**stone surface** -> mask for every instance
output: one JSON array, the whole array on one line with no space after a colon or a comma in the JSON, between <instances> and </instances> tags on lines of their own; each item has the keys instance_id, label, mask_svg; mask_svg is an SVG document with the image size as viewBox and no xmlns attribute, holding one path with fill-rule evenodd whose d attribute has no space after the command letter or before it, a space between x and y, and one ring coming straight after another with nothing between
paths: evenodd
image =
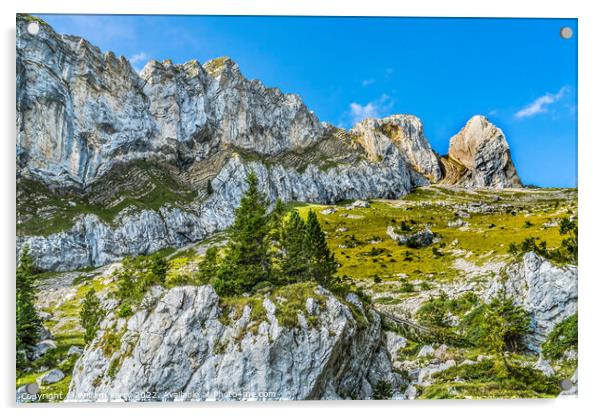
<instances>
[{"instance_id":1,"label":"stone surface","mask_svg":"<svg viewBox=\"0 0 602 416\"><path fill-rule=\"evenodd\" d=\"M394 226L388 226L386 231L389 236L394 240L401 244L411 244L416 247L424 247L432 244L434 239L434 233L427 227L423 230L414 233L408 234L397 234Z\"/></svg>"},{"instance_id":2,"label":"stone surface","mask_svg":"<svg viewBox=\"0 0 602 416\"><path fill-rule=\"evenodd\" d=\"M57 345L55 341L50 339L46 339L38 343L33 350L32 355L33 358L36 359L40 357L49 351L57 348Z\"/></svg>"},{"instance_id":3,"label":"stone surface","mask_svg":"<svg viewBox=\"0 0 602 416\"><path fill-rule=\"evenodd\" d=\"M39 377L36 381L40 386L52 384L57 383L57 382L62 380L65 376L65 375L61 370L57 369L53 369Z\"/></svg>"},{"instance_id":4,"label":"stone surface","mask_svg":"<svg viewBox=\"0 0 602 416\"><path fill-rule=\"evenodd\" d=\"M426 357L434 355L435 351L433 347L430 345L424 345L420 350L417 356L420 357Z\"/></svg>"},{"instance_id":5,"label":"stone surface","mask_svg":"<svg viewBox=\"0 0 602 416\"><path fill-rule=\"evenodd\" d=\"M493 281L485 294L485 299L492 299L501 291L516 303L524 307L526 311L530 313L532 318L532 335L527 337L529 348L538 351L541 344L556 325L577 312L578 291L577 280L577 267L570 265L558 267L535 253L531 252L525 254L520 261L507 267L505 279Z\"/></svg>"},{"instance_id":6,"label":"stone surface","mask_svg":"<svg viewBox=\"0 0 602 416\"><path fill-rule=\"evenodd\" d=\"M462 173L453 181L455 185L460 185L470 187L493 187L497 188L520 187L521 183L511 158L509 147L503 132L489 121L486 117L478 115L471 118L460 132L451 138L449 148L448 156L452 161L461 165Z\"/></svg>"},{"instance_id":7,"label":"stone surface","mask_svg":"<svg viewBox=\"0 0 602 416\"><path fill-rule=\"evenodd\" d=\"M101 323L101 331L76 363L69 393L69 400L91 400L101 397L112 400L123 400L123 392L157 392L156 400L257 400L367 398L372 397L372 388L379 380L388 380L397 390L400 383L399 376L393 373L379 316L372 310L361 310L369 322L363 328L354 319L350 309L325 290L317 287L315 295L324 297L315 327L307 325L308 311L300 311L299 326L294 328L280 326L276 317L278 307L267 298L262 302L267 315L259 322L251 322L250 307L245 308L241 317L229 323L224 323L218 297L210 286L192 287L175 287L161 295L153 310L138 312L126 321L121 322L111 314ZM110 330L121 336L120 348L107 357L101 348L103 337ZM121 360L110 375L109 370L112 360ZM311 300L304 309L318 313ZM131 396L128 400L142 400Z\"/></svg>"}]
</instances>

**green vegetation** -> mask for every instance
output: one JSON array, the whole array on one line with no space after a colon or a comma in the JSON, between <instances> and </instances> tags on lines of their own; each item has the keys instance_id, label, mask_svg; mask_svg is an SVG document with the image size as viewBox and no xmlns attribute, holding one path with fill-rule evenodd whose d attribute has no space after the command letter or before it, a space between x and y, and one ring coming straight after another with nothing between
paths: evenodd
<instances>
[{"instance_id":1,"label":"green vegetation","mask_svg":"<svg viewBox=\"0 0 602 416\"><path fill-rule=\"evenodd\" d=\"M578 345L578 314L575 314L556 325L542 346L542 352L545 357L549 359L560 359L566 351L573 349L573 350L577 351Z\"/></svg>"},{"instance_id":2,"label":"green vegetation","mask_svg":"<svg viewBox=\"0 0 602 416\"><path fill-rule=\"evenodd\" d=\"M36 296L33 278L35 271L33 260L29 253L29 249L26 245L22 250L16 272L16 333L17 367L24 367L27 363L27 353L36 345L39 340L42 323L37 313L34 305Z\"/></svg>"},{"instance_id":3,"label":"green vegetation","mask_svg":"<svg viewBox=\"0 0 602 416\"><path fill-rule=\"evenodd\" d=\"M553 250L549 250L546 241L541 241L536 237L530 237L526 238L519 244L511 243L508 248L509 253L513 255L523 255L524 253L532 251L541 256L560 263L569 263L576 264L578 257L578 229L577 222L568 218L563 218L560 223L559 228L560 235L565 236L562 240L560 246Z\"/></svg>"},{"instance_id":4,"label":"green vegetation","mask_svg":"<svg viewBox=\"0 0 602 416\"><path fill-rule=\"evenodd\" d=\"M87 343L91 342L94 338L98 329L98 325L104 316L104 312L101 308L100 302L96 295L95 289L91 288L87 293L82 304L80 315L81 324L85 331L84 340Z\"/></svg>"},{"instance_id":5,"label":"green vegetation","mask_svg":"<svg viewBox=\"0 0 602 416\"><path fill-rule=\"evenodd\" d=\"M310 210L307 221L303 220L296 211L292 211L289 218L285 219L283 203L278 203L272 213L268 213L267 201L257 188L257 177L252 173L247 177L248 189L236 211L235 221L229 232L229 238L222 257L219 261L215 252L205 259L201 266L202 270L215 275L211 282L220 296L233 296L255 291L267 282L276 285L312 280L327 287L334 286L336 281L332 279L337 267L333 255L327 245L326 238L316 214Z\"/></svg>"},{"instance_id":6,"label":"green vegetation","mask_svg":"<svg viewBox=\"0 0 602 416\"><path fill-rule=\"evenodd\" d=\"M559 381L556 377L545 377L540 371L527 367L521 366L518 362L509 364L509 372L500 378L495 360L485 360L481 362L469 365L456 366L435 375L435 383L425 388L421 395L422 399L476 398L484 399L491 398L522 398L555 397L560 392Z\"/></svg>"},{"instance_id":7,"label":"green vegetation","mask_svg":"<svg viewBox=\"0 0 602 416\"><path fill-rule=\"evenodd\" d=\"M372 399L377 400L387 400L391 399L393 393L391 384L385 380L379 380L374 388Z\"/></svg>"},{"instance_id":8,"label":"green vegetation","mask_svg":"<svg viewBox=\"0 0 602 416\"><path fill-rule=\"evenodd\" d=\"M166 260L155 254L150 256L126 257L122 262L122 268L116 272L116 276L118 284L116 294L117 299L120 301L120 307L117 313L121 317L126 317L131 315L136 307L138 307L148 289L154 285L164 285L168 266Z\"/></svg>"},{"instance_id":9,"label":"green vegetation","mask_svg":"<svg viewBox=\"0 0 602 416\"><path fill-rule=\"evenodd\" d=\"M185 184L177 178L177 173L172 171L170 167L140 160L116 167L85 190L53 190L43 183L25 178L20 178L17 182L17 235L47 235L71 228L78 216L85 214L95 214L103 221L110 224L120 212L126 208L157 210L166 205L176 205L185 208L196 198L197 194ZM137 179L135 184L131 178Z\"/></svg>"}]
</instances>

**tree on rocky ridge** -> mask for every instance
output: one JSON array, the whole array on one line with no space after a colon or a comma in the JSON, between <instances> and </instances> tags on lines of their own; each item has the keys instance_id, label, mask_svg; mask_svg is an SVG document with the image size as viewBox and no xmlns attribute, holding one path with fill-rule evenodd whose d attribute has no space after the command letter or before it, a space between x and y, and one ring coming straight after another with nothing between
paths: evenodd
<instances>
[{"instance_id":1,"label":"tree on rocky ridge","mask_svg":"<svg viewBox=\"0 0 602 416\"><path fill-rule=\"evenodd\" d=\"M271 271L271 262L269 250L270 216L267 211L268 206L265 195L259 191L257 176L252 172L246 177L248 188L236 210L234 223L229 231L229 239L221 265L214 280L214 286L219 295L235 295L250 291L258 282L269 279Z\"/></svg>"},{"instance_id":2,"label":"tree on rocky ridge","mask_svg":"<svg viewBox=\"0 0 602 416\"><path fill-rule=\"evenodd\" d=\"M332 277L336 271L337 267L333 254L327 246L325 234L322 230L316 213L310 209L307 220L304 244L308 259L309 273L309 277L321 284L325 286L329 286L331 282Z\"/></svg>"},{"instance_id":3,"label":"tree on rocky ridge","mask_svg":"<svg viewBox=\"0 0 602 416\"><path fill-rule=\"evenodd\" d=\"M103 311L101 308L100 301L96 295L96 291L92 287L86 294L80 312L80 322L85 331L84 336L84 342L88 343L94 339L100 322L104 315Z\"/></svg>"},{"instance_id":4,"label":"tree on rocky ridge","mask_svg":"<svg viewBox=\"0 0 602 416\"><path fill-rule=\"evenodd\" d=\"M308 250L306 250L306 232L307 228L305 222L296 210L293 210L288 218L284 222L280 232L280 241L283 253L282 256L282 274L286 282L298 282L309 278Z\"/></svg>"},{"instance_id":5,"label":"tree on rocky ridge","mask_svg":"<svg viewBox=\"0 0 602 416\"><path fill-rule=\"evenodd\" d=\"M42 324L35 308L35 299L36 295L33 277L35 273L35 267L32 258L29 253L29 249L26 245L22 250L16 272L16 342L17 352L30 349L39 341ZM17 355L17 366L23 365L23 357Z\"/></svg>"}]
</instances>

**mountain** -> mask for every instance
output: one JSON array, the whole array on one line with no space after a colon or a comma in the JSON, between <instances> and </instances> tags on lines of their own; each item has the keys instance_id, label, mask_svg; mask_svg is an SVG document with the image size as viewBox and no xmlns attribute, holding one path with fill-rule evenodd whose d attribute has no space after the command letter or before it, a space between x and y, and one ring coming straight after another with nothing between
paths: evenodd
<instances>
[{"instance_id":1,"label":"mountain","mask_svg":"<svg viewBox=\"0 0 602 416\"><path fill-rule=\"evenodd\" d=\"M202 64L194 60L183 64L151 61L137 74L126 58L102 51L80 37L58 34L43 21L38 35L30 35L25 28L30 16L18 15L17 28L17 247L29 246L40 270L69 270L105 264L126 255L144 254L197 241L229 226L245 186L246 173L253 170L270 201L328 203L361 198L399 198L415 188L435 183L473 187L517 187L521 186L502 132L481 116L474 116L462 131L451 140L449 156L437 156L424 135L422 123L416 116L400 115L362 121L348 131L319 121L297 95L286 94L243 76L237 64L225 56Z\"/></svg>"}]
</instances>

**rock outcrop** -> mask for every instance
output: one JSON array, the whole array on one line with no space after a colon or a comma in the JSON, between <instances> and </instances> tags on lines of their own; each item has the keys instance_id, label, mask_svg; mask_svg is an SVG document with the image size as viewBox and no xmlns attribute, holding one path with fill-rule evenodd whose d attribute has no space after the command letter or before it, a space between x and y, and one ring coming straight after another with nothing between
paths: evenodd
<instances>
[{"instance_id":1,"label":"rock outcrop","mask_svg":"<svg viewBox=\"0 0 602 416\"><path fill-rule=\"evenodd\" d=\"M261 306L266 314L260 317L247 304L239 317L229 314L220 306L220 300L211 286L186 286L164 291L156 286L142 304L153 305L125 320L110 313L103 322L95 340L87 347L74 368L68 400L87 401L138 401L263 400L371 398L373 386L383 379L397 390L403 381L391 370L391 361L386 349L386 337L381 328L380 318L374 311L363 309L358 299L351 296L348 301L355 309L356 318L349 307L318 286L298 312L298 325L291 327L278 321L278 304L265 297Z\"/></svg>"},{"instance_id":2,"label":"rock outcrop","mask_svg":"<svg viewBox=\"0 0 602 416\"><path fill-rule=\"evenodd\" d=\"M438 156L434 151L424 135L422 122L414 115L393 115L382 119L369 118L354 126L351 132L357 135L361 144L366 150L370 158L377 160L383 156L394 155L407 161L415 171L427 178L432 182L438 182L442 176Z\"/></svg>"},{"instance_id":3,"label":"rock outcrop","mask_svg":"<svg viewBox=\"0 0 602 416\"><path fill-rule=\"evenodd\" d=\"M521 183L511 158L508 144L502 131L494 125L485 117L477 115L471 118L459 133L451 138L448 155L442 159L445 173L443 183L471 187L492 187L497 188L520 187Z\"/></svg>"},{"instance_id":4,"label":"rock outcrop","mask_svg":"<svg viewBox=\"0 0 602 416\"><path fill-rule=\"evenodd\" d=\"M541 344L556 325L577 312L578 297L577 276L578 271L577 266L567 265L559 268L533 252L525 253L522 260L507 267L505 276L493 282L485 294L485 298L490 299L501 292L530 313L532 318L532 333L527 337L528 347L535 351L539 351Z\"/></svg>"}]
</instances>

